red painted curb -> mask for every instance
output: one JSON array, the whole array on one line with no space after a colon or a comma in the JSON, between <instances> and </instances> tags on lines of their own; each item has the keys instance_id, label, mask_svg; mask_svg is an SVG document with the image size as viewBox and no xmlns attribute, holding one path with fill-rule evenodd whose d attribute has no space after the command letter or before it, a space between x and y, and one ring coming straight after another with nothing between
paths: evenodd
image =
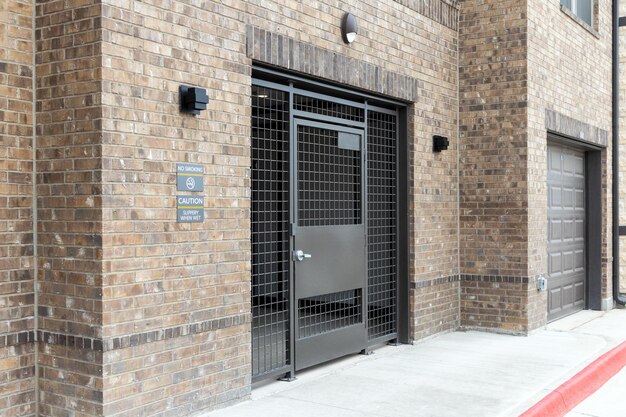
<instances>
[{"instance_id":1,"label":"red painted curb","mask_svg":"<svg viewBox=\"0 0 626 417\"><path fill-rule=\"evenodd\" d=\"M518 417L562 417L574 408L581 402L596 391L623 368L626 366L626 341L600 357L585 368L569 380L564 383L533 406Z\"/></svg>"}]
</instances>

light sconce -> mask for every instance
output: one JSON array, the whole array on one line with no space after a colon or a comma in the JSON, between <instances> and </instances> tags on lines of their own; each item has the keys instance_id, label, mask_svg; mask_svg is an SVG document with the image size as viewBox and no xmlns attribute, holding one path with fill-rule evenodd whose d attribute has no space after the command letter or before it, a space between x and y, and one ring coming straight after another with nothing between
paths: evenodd
<instances>
[{"instance_id":1,"label":"light sconce","mask_svg":"<svg viewBox=\"0 0 626 417\"><path fill-rule=\"evenodd\" d=\"M342 35L344 42L348 44L352 43L355 39L357 35L357 24L355 16L350 13L347 13L343 16L341 28Z\"/></svg>"},{"instance_id":2,"label":"light sconce","mask_svg":"<svg viewBox=\"0 0 626 417\"><path fill-rule=\"evenodd\" d=\"M182 85L179 87L180 99L180 108L181 112L189 113L195 115L200 114L200 111L207 109L207 105L209 101L206 89Z\"/></svg>"},{"instance_id":3,"label":"light sconce","mask_svg":"<svg viewBox=\"0 0 626 417\"><path fill-rule=\"evenodd\" d=\"M436 152L440 152L444 150L447 150L449 145L449 141L447 137L437 135L433 135L433 151Z\"/></svg>"}]
</instances>

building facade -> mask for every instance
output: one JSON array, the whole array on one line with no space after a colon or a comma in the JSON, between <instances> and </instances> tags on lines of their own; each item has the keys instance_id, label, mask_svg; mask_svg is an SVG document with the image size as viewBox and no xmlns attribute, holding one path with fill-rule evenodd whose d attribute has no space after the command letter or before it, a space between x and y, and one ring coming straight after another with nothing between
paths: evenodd
<instances>
[{"instance_id":1,"label":"building facade","mask_svg":"<svg viewBox=\"0 0 626 417\"><path fill-rule=\"evenodd\" d=\"M412 343L460 327L525 335L562 316L585 308L612 309L611 272L611 4L610 0L380 0L350 1L74 0L15 0L0 2L0 408L5 416L193 416L248 398L254 380L293 375L298 370L345 354L366 352L386 342ZM182 86L206 89L209 104L195 115L181 110ZM357 38L350 44L342 40L342 20L349 11L357 21Z\"/></svg>"}]
</instances>

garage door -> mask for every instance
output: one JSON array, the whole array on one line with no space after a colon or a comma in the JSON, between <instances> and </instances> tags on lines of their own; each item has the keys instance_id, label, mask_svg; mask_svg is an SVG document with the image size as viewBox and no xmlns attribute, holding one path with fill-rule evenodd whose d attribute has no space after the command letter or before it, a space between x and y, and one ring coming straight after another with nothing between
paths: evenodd
<instances>
[{"instance_id":1,"label":"garage door","mask_svg":"<svg viewBox=\"0 0 626 417\"><path fill-rule=\"evenodd\" d=\"M585 161L584 152L560 145L548 145L548 321L552 321L585 308L586 281L585 180Z\"/></svg>"}]
</instances>

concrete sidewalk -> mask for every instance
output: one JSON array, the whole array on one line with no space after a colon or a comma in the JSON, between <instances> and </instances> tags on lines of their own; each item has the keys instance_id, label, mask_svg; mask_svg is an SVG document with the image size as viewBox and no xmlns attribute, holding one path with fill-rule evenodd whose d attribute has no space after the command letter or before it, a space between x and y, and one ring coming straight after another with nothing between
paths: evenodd
<instances>
[{"instance_id":1,"label":"concrete sidewalk","mask_svg":"<svg viewBox=\"0 0 626 417\"><path fill-rule=\"evenodd\" d=\"M626 393L626 368L608 382L599 390L593 395L576 407L571 413L567 414L567 417L621 417L626 416L626 403L625 399Z\"/></svg>"},{"instance_id":2,"label":"concrete sidewalk","mask_svg":"<svg viewBox=\"0 0 626 417\"><path fill-rule=\"evenodd\" d=\"M253 389L252 400L209 414L212 417L374 417L462 417L517 416L575 374L599 356L626 339L626 310L614 310L608 313L585 311L559 321L528 337L520 337L478 332L458 332L446 334L412 346L383 347L370 356L355 355L299 373L295 382L272 382ZM616 377L617 389L626 392L622 380ZM576 412L587 413L588 408Z\"/></svg>"}]
</instances>

